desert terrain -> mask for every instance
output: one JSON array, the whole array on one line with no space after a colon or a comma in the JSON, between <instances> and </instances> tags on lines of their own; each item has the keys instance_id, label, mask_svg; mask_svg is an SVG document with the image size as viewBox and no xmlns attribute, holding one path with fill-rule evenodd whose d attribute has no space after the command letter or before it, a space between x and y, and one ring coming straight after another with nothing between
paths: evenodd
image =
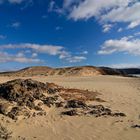
<instances>
[{"instance_id":1,"label":"desert terrain","mask_svg":"<svg viewBox=\"0 0 140 140\"><path fill-rule=\"evenodd\" d=\"M14 120L0 113L0 123L6 130L7 135L10 135L9 139L14 140L75 140L109 140L107 139L116 140L139 140L140 136L140 78L127 77L117 76L100 75L96 76L89 76L84 77L74 76L69 77L63 76L38 76L26 77L0 76L0 83L4 83L11 80L16 79L30 79L39 81L44 83L49 82L54 83L65 88L73 88L91 91L99 93L98 97L104 101L99 102L98 100L92 101L92 105L102 105L110 109L114 112L121 112L125 114L125 116L118 116L116 117L108 115L97 117L90 115L62 115L61 113L64 109L60 107L57 109L54 107L49 108L46 115L31 117L27 119Z\"/></svg>"}]
</instances>

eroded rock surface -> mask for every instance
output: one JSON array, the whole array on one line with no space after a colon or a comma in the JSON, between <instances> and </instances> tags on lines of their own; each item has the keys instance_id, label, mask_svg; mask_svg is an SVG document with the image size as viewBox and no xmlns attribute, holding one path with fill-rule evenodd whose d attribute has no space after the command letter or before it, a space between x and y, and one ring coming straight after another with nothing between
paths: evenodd
<instances>
[{"instance_id":1,"label":"eroded rock surface","mask_svg":"<svg viewBox=\"0 0 140 140\"><path fill-rule=\"evenodd\" d=\"M31 117L35 117L37 115L46 115L51 107L55 107L56 109L59 107L64 107L62 108L67 111L62 112L63 115L71 115L69 116L78 115L84 115L89 114L96 117L108 115L113 116L125 116L125 114L116 112L117 113L111 113L113 112L109 109L101 105L96 105L98 106L86 104L88 101L92 102L90 101L104 102L104 100L96 97L100 94L99 93L86 90L72 89L67 89L52 83L43 83L29 79L25 80L20 79L16 79L0 85L0 113L11 118L15 120L27 118Z\"/></svg>"}]
</instances>

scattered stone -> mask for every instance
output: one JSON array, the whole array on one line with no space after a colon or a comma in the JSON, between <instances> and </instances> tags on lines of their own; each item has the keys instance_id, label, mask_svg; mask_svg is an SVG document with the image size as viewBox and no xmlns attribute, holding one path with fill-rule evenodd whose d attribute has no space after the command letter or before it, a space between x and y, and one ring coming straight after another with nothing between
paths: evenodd
<instances>
[{"instance_id":1,"label":"scattered stone","mask_svg":"<svg viewBox=\"0 0 140 140\"><path fill-rule=\"evenodd\" d=\"M112 116L119 117L125 117L127 116L123 113L113 113Z\"/></svg>"},{"instance_id":2,"label":"scattered stone","mask_svg":"<svg viewBox=\"0 0 140 140\"><path fill-rule=\"evenodd\" d=\"M130 127L135 128L140 128L140 125L135 124L137 125L133 125Z\"/></svg>"}]
</instances>

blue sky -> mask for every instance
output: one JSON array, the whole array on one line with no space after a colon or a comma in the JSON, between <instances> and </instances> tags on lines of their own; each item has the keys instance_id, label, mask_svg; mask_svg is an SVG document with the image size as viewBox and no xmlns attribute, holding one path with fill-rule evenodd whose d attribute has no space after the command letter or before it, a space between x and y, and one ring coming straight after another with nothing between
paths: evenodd
<instances>
[{"instance_id":1,"label":"blue sky","mask_svg":"<svg viewBox=\"0 0 140 140\"><path fill-rule=\"evenodd\" d=\"M0 0L0 61L0 71L8 70L12 70L29 66L44 65L54 67L89 65L101 66L120 67L140 67L140 0L67 0Z\"/></svg>"}]
</instances>

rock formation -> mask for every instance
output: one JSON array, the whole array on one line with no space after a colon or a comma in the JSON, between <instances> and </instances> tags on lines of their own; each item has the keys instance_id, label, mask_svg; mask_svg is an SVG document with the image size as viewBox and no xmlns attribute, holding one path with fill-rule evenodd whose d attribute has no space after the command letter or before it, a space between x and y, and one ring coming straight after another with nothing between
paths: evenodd
<instances>
[{"instance_id":1,"label":"rock formation","mask_svg":"<svg viewBox=\"0 0 140 140\"><path fill-rule=\"evenodd\" d=\"M125 114L121 113L114 113L109 109L101 105L96 106L94 105L90 105L87 103L88 101L93 102L95 101L100 102L104 102L104 100L96 97L100 94L99 93L86 90L72 89L67 89L52 83L43 83L29 79L25 80L20 79L16 79L0 85L0 113L11 118L15 120L28 118L30 117L34 117L37 115L47 115L47 114L49 110L52 106L56 108L61 107L66 111L62 112L63 115L71 115L69 116L78 115L84 115L89 114L96 117L105 115L116 116L125 116Z\"/></svg>"}]
</instances>

